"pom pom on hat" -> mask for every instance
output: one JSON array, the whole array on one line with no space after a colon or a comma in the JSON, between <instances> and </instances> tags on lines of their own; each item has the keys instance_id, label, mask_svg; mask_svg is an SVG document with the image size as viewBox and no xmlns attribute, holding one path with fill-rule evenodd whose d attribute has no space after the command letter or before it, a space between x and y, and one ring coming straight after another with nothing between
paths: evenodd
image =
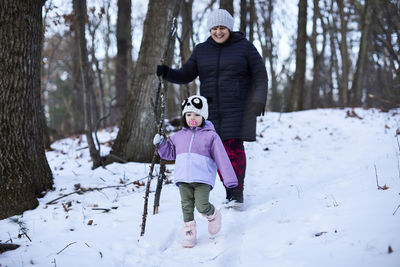
<instances>
[{"instance_id":1,"label":"pom pom on hat","mask_svg":"<svg viewBox=\"0 0 400 267\"><path fill-rule=\"evenodd\" d=\"M213 11L212 11L208 17L207 23L207 27L209 31L212 28L218 26L223 26L227 27L230 31L232 31L234 23L234 19L228 11L224 9L217 9Z\"/></svg>"},{"instance_id":2,"label":"pom pom on hat","mask_svg":"<svg viewBox=\"0 0 400 267\"><path fill-rule=\"evenodd\" d=\"M200 115L206 120L208 117L208 105L207 100L205 97L198 95L193 95L183 101L182 106L182 113L183 117L186 112L192 112L196 113Z\"/></svg>"}]
</instances>

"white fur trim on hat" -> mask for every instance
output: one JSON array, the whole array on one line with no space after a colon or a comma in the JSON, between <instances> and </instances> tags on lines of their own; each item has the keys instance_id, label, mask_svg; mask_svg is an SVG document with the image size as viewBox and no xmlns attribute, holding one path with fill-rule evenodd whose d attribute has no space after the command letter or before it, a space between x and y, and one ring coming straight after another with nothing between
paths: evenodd
<instances>
[{"instance_id":1,"label":"white fur trim on hat","mask_svg":"<svg viewBox=\"0 0 400 267\"><path fill-rule=\"evenodd\" d=\"M230 31L232 31L234 23L234 19L228 11L224 9L217 9L213 11L212 11L208 17L207 23L207 27L209 31L212 28L218 26L223 26L227 27Z\"/></svg>"},{"instance_id":2,"label":"white fur trim on hat","mask_svg":"<svg viewBox=\"0 0 400 267\"><path fill-rule=\"evenodd\" d=\"M208 105L207 100L205 97L198 95L193 95L183 101L182 106L182 116L184 116L184 114L188 112L192 112L196 113L200 115L206 120L208 117Z\"/></svg>"}]
</instances>

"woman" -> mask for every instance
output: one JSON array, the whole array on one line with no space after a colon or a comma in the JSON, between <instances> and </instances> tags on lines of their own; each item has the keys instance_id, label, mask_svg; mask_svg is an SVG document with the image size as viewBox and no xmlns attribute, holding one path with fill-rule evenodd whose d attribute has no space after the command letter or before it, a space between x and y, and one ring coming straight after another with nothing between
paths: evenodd
<instances>
[{"instance_id":1,"label":"woman","mask_svg":"<svg viewBox=\"0 0 400 267\"><path fill-rule=\"evenodd\" d=\"M241 208L243 204L243 192L246 164L246 157L242 141L256 141L256 117L264 114L267 95L268 80L265 66L261 57L253 44L248 41L241 32L232 32L234 21L232 16L225 9L217 9L210 14L206 25L210 31L210 37L204 42L197 45L188 61L179 69L172 69L165 65L157 65L157 75L170 82L181 84L189 83L199 76L200 82L200 95L207 98L209 106L209 120L214 124L216 131L222 140L238 179L238 186L232 189L225 187L228 206ZM223 178L219 172L222 182Z\"/></svg>"}]
</instances>

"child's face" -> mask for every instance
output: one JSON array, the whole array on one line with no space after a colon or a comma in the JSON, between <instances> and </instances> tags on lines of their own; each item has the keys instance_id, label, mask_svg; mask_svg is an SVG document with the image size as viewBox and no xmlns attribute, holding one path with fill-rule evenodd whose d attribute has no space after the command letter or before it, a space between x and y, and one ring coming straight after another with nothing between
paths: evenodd
<instances>
[{"instance_id":1,"label":"child's face","mask_svg":"<svg viewBox=\"0 0 400 267\"><path fill-rule=\"evenodd\" d=\"M187 125L189 125L191 127L197 127L201 125L202 123L203 117L200 115L196 113L192 112L187 112L186 114L185 112L185 117Z\"/></svg>"}]
</instances>

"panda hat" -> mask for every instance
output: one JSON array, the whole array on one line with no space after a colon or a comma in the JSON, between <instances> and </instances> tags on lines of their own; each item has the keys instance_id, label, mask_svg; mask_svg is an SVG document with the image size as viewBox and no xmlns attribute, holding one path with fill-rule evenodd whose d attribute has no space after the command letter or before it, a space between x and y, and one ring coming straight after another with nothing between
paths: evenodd
<instances>
[{"instance_id":1,"label":"panda hat","mask_svg":"<svg viewBox=\"0 0 400 267\"><path fill-rule=\"evenodd\" d=\"M182 102L182 116L183 116L188 112L192 112L196 113L200 115L206 120L208 117L208 105L207 100L205 97L198 95L194 95L189 97Z\"/></svg>"}]
</instances>

